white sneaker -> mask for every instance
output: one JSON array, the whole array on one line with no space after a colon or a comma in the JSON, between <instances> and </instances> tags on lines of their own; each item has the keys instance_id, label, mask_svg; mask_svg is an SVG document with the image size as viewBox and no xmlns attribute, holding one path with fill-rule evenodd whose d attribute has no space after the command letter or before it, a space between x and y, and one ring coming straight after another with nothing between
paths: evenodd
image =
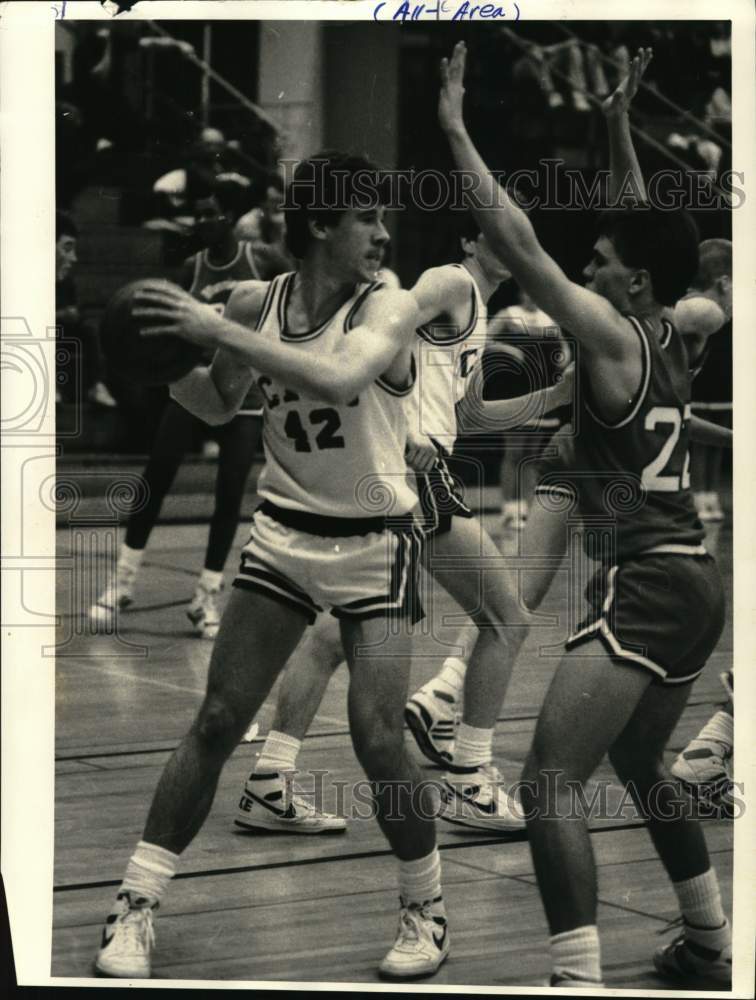
<instances>
[{"instance_id":1,"label":"white sneaker","mask_svg":"<svg viewBox=\"0 0 756 1000\"><path fill-rule=\"evenodd\" d=\"M98 974L115 978L138 979L150 978L151 973L151 949L154 944L153 912L157 904L151 906L143 899L132 900L131 892L119 892L115 905L107 919L102 935L102 941L95 960L95 969Z\"/></svg>"},{"instance_id":2,"label":"white sneaker","mask_svg":"<svg viewBox=\"0 0 756 1000\"><path fill-rule=\"evenodd\" d=\"M725 740L720 733L712 731L712 720L711 719L677 757L671 767L672 775L690 785L703 786L712 789L724 783L732 782L731 767L733 752L733 746Z\"/></svg>"},{"instance_id":3,"label":"white sneaker","mask_svg":"<svg viewBox=\"0 0 756 1000\"><path fill-rule=\"evenodd\" d=\"M90 609L89 614L90 621L93 626L100 627L113 628L117 611L126 609L134 603L133 592L137 575L135 571L118 564L116 568L115 575L96 602Z\"/></svg>"},{"instance_id":4,"label":"white sneaker","mask_svg":"<svg viewBox=\"0 0 756 1000\"><path fill-rule=\"evenodd\" d=\"M297 793L285 776L277 772L261 774L253 772L245 784L244 791L240 800L235 824L246 829L301 834L342 833L346 831L346 821L341 817L319 810L301 794Z\"/></svg>"},{"instance_id":5,"label":"white sneaker","mask_svg":"<svg viewBox=\"0 0 756 1000\"><path fill-rule=\"evenodd\" d=\"M403 979L418 978L434 974L449 955L450 946L447 921L442 899L438 898L421 904L407 904L400 898L401 907L398 932L396 941L379 966L379 975L391 979Z\"/></svg>"},{"instance_id":6,"label":"white sneaker","mask_svg":"<svg viewBox=\"0 0 756 1000\"><path fill-rule=\"evenodd\" d=\"M405 721L415 739L420 750L429 760L441 766L448 766L452 761L456 728L459 722L459 705L454 697L437 686L437 680L434 678L419 689L406 704L404 713Z\"/></svg>"},{"instance_id":7,"label":"white sneaker","mask_svg":"<svg viewBox=\"0 0 756 1000\"><path fill-rule=\"evenodd\" d=\"M449 822L474 829L506 833L523 830L526 826L521 805L516 798L507 793L499 771L494 765L490 764L476 769L472 769L466 774L447 774L442 790L442 800L439 817Z\"/></svg>"},{"instance_id":8,"label":"white sneaker","mask_svg":"<svg viewBox=\"0 0 756 1000\"><path fill-rule=\"evenodd\" d=\"M194 628L195 633L199 636L206 639L214 639L218 634L221 616L216 601L221 589L209 589L199 583L186 613Z\"/></svg>"}]
</instances>

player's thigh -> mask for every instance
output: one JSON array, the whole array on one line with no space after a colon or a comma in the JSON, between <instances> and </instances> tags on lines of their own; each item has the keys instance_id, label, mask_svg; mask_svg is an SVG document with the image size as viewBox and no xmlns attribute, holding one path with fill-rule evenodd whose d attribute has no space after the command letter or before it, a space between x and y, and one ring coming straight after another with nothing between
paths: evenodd
<instances>
[{"instance_id":1,"label":"player's thigh","mask_svg":"<svg viewBox=\"0 0 756 1000\"><path fill-rule=\"evenodd\" d=\"M522 623L525 619L524 610L519 606L511 577L504 565L504 558L478 519L454 517L449 532L432 537L426 544L424 555L426 569L460 606L477 622L487 621L499 625Z\"/></svg>"},{"instance_id":2,"label":"player's thigh","mask_svg":"<svg viewBox=\"0 0 756 1000\"><path fill-rule=\"evenodd\" d=\"M409 626L394 622L388 617L376 617L357 621L345 619L340 620L343 649L350 671L349 694L350 722L363 730L381 729L402 737L404 707L408 697L411 662L411 639Z\"/></svg>"},{"instance_id":3,"label":"player's thigh","mask_svg":"<svg viewBox=\"0 0 756 1000\"><path fill-rule=\"evenodd\" d=\"M242 721L247 721L267 696L274 681L299 642L308 621L305 614L258 591L234 588L222 618L219 632L214 644L208 674L206 702L220 702Z\"/></svg>"},{"instance_id":4,"label":"player's thigh","mask_svg":"<svg viewBox=\"0 0 756 1000\"><path fill-rule=\"evenodd\" d=\"M564 655L549 686L537 724L525 777L533 778L533 770L556 769L577 780L587 780L627 725L652 681L652 674L640 668L623 664L609 654L599 640L595 639Z\"/></svg>"}]
</instances>

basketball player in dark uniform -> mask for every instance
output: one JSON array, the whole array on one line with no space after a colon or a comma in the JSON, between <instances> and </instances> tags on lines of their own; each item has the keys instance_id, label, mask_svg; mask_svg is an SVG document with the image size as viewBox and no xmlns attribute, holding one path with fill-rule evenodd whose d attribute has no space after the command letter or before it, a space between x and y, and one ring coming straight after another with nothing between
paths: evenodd
<instances>
[{"instance_id":1,"label":"basketball player in dark uniform","mask_svg":"<svg viewBox=\"0 0 756 1000\"><path fill-rule=\"evenodd\" d=\"M580 372L579 434L574 440L573 486L583 519L586 555L599 562L586 593L591 613L570 638L545 699L524 773L521 794L536 875L551 933L552 985L593 988L602 985L597 916L597 876L586 820L568 817L576 789L586 784L606 753L647 820L648 830L677 895L682 919L680 936L653 956L657 970L664 975L730 985L732 938L702 831L663 762L663 751L685 707L692 685L718 641L724 622L724 590L716 563L707 553L689 487L688 432L691 390L687 356L678 332L661 314L683 295L698 270L698 234L687 214L644 209L605 216L585 277L586 287L573 284L539 243L529 219L498 186L467 134L462 113L465 48L461 42L443 64L439 116L457 167L480 180L471 204L490 245L535 302L576 339Z\"/></svg>"},{"instance_id":2,"label":"basketball player in dark uniform","mask_svg":"<svg viewBox=\"0 0 756 1000\"><path fill-rule=\"evenodd\" d=\"M253 386L234 420L217 429L219 450L214 509L210 525L204 565L187 613L197 636L214 640L221 618L216 602L222 586L223 571L238 525L244 488L257 450L261 432L261 396ZM206 429L204 423L170 398L162 414L144 476L149 492L146 504L130 516L114 576L89 613L94 624L111 621L116 608L124 609L133 603L133 591L145 548L166 496L185 455ZM270 268L274 257L265 254L265 248L237 240L232 231L242 209L237 184L218 181L212 196L196 201L196 230L205 248L186 260L179 283L200 301L212 305L221 315L234 288L242 281L273 277L277 271Z\"/></svg>"}]
</instances>

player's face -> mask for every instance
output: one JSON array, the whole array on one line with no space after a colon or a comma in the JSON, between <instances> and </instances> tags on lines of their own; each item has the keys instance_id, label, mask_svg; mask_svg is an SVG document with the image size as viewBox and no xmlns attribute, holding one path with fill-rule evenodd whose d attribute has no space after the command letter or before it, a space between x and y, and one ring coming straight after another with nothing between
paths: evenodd
<instances>
[{"instance_id":1,"label":"player's face","mask_svg":"<svg viewBox=\"0 0 756 1000\"><path fill-rule=\"evenodd\" d=\"M389 235L384 225L385 208L381 207L362 209L348 209L339 216L337 224L327 228L331 262L350 280L362 282L373 282L383 262L384 248L389 239Z\"/></svg>"},{"instance_id":2,"label":"player's face","mask_svg":"<svg viewBox=\"0 0 756 1000\"><path fill-rule=\"evenodd\" d=\"M56 241L56 281L60 282L66 278L77 261L77 242L75 237L71 235L63 235Z\"/></svg>"},{"instance_id":3,"label":"player's face","mask_svg":"<svg viewBox=\"0 0 756 1000\"><path fill-rule=\"evenodd\" d=\"M195 206L195 232L204 245L210 245L224 238L231 228L230 220L224 213L215 198L199 199Z\"/></svg>"},{"instance_id":4,"label":"player's face","mask_svg":"<svg viewBox=\"0 0 756 1000\"><path fill-rule=\"evenodd\" d=\"M630 305L628 290L634 271L623 264L610 240L603 235L595 243L591 259L583 271L586 288L606 298L619 310L627 309Z\"/></svg>"}]
</instances>

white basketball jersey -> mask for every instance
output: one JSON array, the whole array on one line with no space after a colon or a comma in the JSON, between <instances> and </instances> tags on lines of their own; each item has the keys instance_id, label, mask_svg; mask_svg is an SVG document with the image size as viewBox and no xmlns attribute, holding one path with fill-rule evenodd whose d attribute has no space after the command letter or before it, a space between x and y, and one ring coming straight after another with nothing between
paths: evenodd
<instances>
[{"instance_id":1,"label":"white basketball jersey","mask_svg":"<svg viewBox=\"0 0 756 1000\"><path fill-rule=\"evenodd\" d=\"M283 383L261 373L256 381L265 399L263 437L266 461L257 486L259 495L282 507L333 517L364 518L406 514L416 505L416 496L405 481L406 420L403 401L414 385L414 369L408 386L395 388L379 378L348 404L334 405L293 392ZM292 272L272 279L254 335L295 345L301 352L321 356L335 351L354 324L354 318L368 295L380 287L380 282L360 286L329 320L309 332L293 333L286 330L286 307L296 275Z\"/></svg>"},{"instance_id":2,"label":"white basketball jersey","mask_svg":"<svg viewBox=\"0 0 756 1000\"><path fill-rule=\"evenodd\" d=\"M417 357L417 379L413 392L408 396L406 406L409 424L415 431L432 437L448 451L452 451L457 435L456 405L465 393L470 373L478 362L485 346L487 318L486 304L472 275L461 264L450 264L448 268L458 268L468 275L470 284L469 300L470 306L469 320L460 331L438 321L418 328Z\"/></svg>"}]
</instances>

